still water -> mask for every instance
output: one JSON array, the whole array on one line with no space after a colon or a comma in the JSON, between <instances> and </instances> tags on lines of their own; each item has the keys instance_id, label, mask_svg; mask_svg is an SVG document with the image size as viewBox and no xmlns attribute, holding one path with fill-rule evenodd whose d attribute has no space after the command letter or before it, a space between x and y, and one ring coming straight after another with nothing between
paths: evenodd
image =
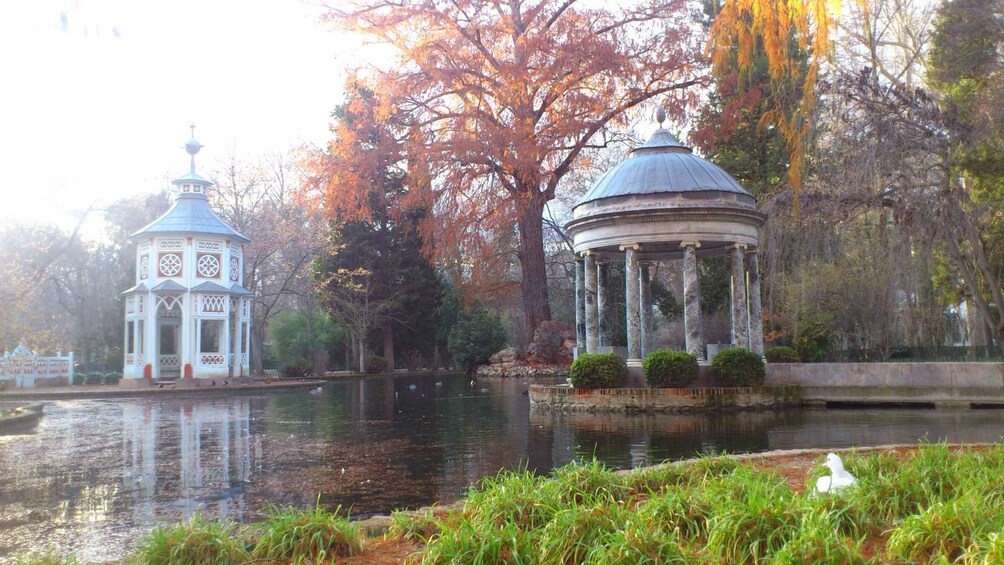
<instances>
[{"instance_id":1,"label":"still water","mask_svg":"<svg viewBox=\"0 0 1004 565\"><path fill-rule=\"evenodd\" d=\"M353 514L380 513L459 499L476 481L501 469L524 466L542 473L575 460L597 457L613 467L626 468L713 451L750 452L776 449L910 443L924 436L932 440L997 442L1004 432L1004 411L866 410L799 410L780 413L660 416L559 414L531 411L526 391L529 381L480 380L473 388L465 377L405 377L352 379L325 385L319 395L304 389L229 397L59 401L47 403L42 421L27 434L0 436L0 562L15 553L51 544L86 561L122 558L156 523L187 518L196 510L239 520L257 520L268 504L351 508Z\"/></svg>"}]
</instances>

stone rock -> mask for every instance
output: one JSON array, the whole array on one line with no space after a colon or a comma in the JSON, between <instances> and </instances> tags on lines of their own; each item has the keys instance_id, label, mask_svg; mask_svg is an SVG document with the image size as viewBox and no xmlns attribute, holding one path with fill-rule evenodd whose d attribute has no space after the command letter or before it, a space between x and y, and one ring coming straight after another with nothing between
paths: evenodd
<instances>
[{"instance_id":1,"label":"stone rock","mask_svg":"<svg viewBox=\"0 0 1004 565\"><path fill-rule=\"evenodd\" d=\"M558 321L545 321L536 329L533 340L528 348L527 352L530 357L534 357L544 362L563 362L571 357L571 347L574 347L574 331ZM571 345L567 345L570 339Z\"/></svg>"},{"instance_id":2,"label":"stone rock","mask_svg":"<svg viewBox=\"0 0 1004 565\"><path fill-rule=\"evenodd\" d=\"M517 351L513 346L502 350L489 357L489 365L510 365L516 362L517 358Z\"/></svg>"},{"instance_id":3,"label":"stone rock","mask_svg":"<svg viewBox=\"0 0 1004 565\"><path fill-rule=\"evenodd\" d=\"M486 377L501 378L564 378L568 376L568 365L482 365L477 368L476 372L476 376L480 378Z\"/></svg>"}]
</instances>

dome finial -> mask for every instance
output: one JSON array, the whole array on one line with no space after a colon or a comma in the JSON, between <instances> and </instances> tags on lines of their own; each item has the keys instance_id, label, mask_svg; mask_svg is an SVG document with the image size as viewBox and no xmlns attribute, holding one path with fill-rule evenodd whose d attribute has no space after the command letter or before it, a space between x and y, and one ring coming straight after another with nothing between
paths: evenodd
<instances>
[{"instance_id":1,"label":"dome finial","mask_svg":"<svg viewBox=\"0 0 1004 565\"><path fill-rule=\"evenodd\" d=\"M191 138L185 145L185 150L191 157L191 173L195 173L194 157L200 150L204 146L194 139L194 131L195 125L194 122L190 125L191 133Z\"/></svg>"},{"instance_id":2,"label":"dome finial","mask_svg":"<svg viewBox=\"0 0 1004 565\"><path fill-rule=\"evenodd\" d=\"M659 107L656 112L655 118L659 125L660 129L662 128L662 124L667 119L665 108Z\"/></svg>"}]
</instances>

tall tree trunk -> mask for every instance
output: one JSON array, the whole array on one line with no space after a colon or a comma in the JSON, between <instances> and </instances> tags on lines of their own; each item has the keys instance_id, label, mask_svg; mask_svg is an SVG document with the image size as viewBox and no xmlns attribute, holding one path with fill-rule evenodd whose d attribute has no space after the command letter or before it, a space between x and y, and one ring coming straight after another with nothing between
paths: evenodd
<instances>
[{"instance_id":1,"label":"tall tree trunk","mask_svg":"<svg viewBox=\"0 0 1004 565\"><path fill-rule=\"evenodd\" d=\"M526 334L532 340L536 328L544 321L551 320L548 292L543 241L543 224L542 217L545 201L542 196L522 201L518 219L520 239L520 263L522 274L521 291L525 314Z\"/></svg>"},{"instance_id":2,"label":"tall tree trunk","mask_svg":"<svg viewBox=\"0 0 1004 565\"><path fill-rule=\"evenodd\" d=\"M254 325L251 334L251 357L250 362L252 375L258 375L262 374L264 370L263 366L264 350L263 344L265 332L264 321Z\"/></svg>"},{"instance_id":3,"label":"tall tree trunk","mask_svg":"<svg viewBox=\"0 0 1004 565\"><path fill-rule=\"evenodd\" d=\"M386 363L386 371L391 372L395 369L393 336L394 338L392 321L389 318L385 320L383 328L383 353Z\"/></svg>"},{"instance_id":4,"label":"tall tree trunk","mask_svg":"<svg viewBox=\"0 0 1004 565\"><path fill-rule=\"evenodd\" d=\"M363 374L367 373L366 358L365 336L364 332L357 332L357 342L359 365L359 373Z\"/></svg>"}]
</instances>

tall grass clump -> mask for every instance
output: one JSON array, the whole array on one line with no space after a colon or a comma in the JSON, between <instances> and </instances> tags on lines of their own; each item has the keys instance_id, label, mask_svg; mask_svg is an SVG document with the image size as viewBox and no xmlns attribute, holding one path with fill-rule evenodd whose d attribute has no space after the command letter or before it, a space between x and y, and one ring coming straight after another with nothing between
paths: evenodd
<instances>
[{"instance_id":1,"label":"tall grass clump","mask_svg":"<svg viewBox=\"0 0 1004 565\"><path fill-rule=\"evenodd\" d=\"M473 491L457 523L439 522L439 532L428 537L423 563L632 564L658 563L851 564L906 562L979 564L1004 563L1004 445L965 453L939 444L923 444L911 453L847 454L846 468L858 478L858 484L833 496L813 492L814 479L825 472L821 467L806 477L806 491L796 495L782 476L727 457L709 457L652 468L621 477L599 463L571 464L540 478L525 471L498 474Z\"/></svg>"},{"instance_id":2,"label":"tall grass clump","mask_svg":"<svg viewBox=\"0 0 1004 565\"><path fill-rule=\"evenodd\" d=\"M15 565L77 565L78 561L74 555L63 556L54 546L49 546L43 549L36 549L26 553L16 554L12 556L12 563Z\"/></svg>"},{"instance_id":3,"label":"tall grass clump","mask_svg":"<svg viewBox=\"0 0 1004 565\"><path fill-rule=\"evenodd\" d=\"M440 532L442 528L441 524L431 509L420 513L396 511L391 514L392 524L387 528L386 536L390 538L401 538L406 540L427 543L432 537Z\"/></svg>"},{"instance_id":4,"label":"tall grass clump","mask_svg":"<svg viewBox=\"0 0 1004 565\"><path fill-rule=\"evenodd\" d=\"M955 561L965 550L982 536L1001 532L1004 527L1004 513L996 506L987 505L978 492L947 502L937 502L919 513L908 517L892 531L887 544L887 550L890 556L897 559L926 561L940 555Z\"/></svg>"},{"instance_id":5,"label":"tall grass clump","mask_svg":"<svg viewBox=\"0 0 1004 565\"><path fill-rule=\"evenodd\" d=\"M319 508L304 510L271 508L267 519L259 525L261 532L254 547L253 554L257 559L290 560L293 564L322 562L337 557L346 557L361 552L363 544L363 536L356 525L343 518Z\"/></svg>"},{"instance_id":6,"label":"tall grass clump","mask_svg":"<svg viewBox=\"0 0 1004 565\"><path fill-rule=\"evenodd\" d=\"M707 550L724 562L737 563L759 561L781 549L797 530L800 518L793 494L780 476L774 473L763 473L744 467L729 475L728 480L709 482L699 496L709 504L711 515L708 520Z\"/></svg>"},{"instance_id":7,"label":"tall grass clump","mask_svg":"<svg viewBox=\"0 0 1004 565\"><path fill-rule=\"evenodd\" d=\"M512 524L521 529L527 529L540 527L547 523L555 513L558 502L549 496L547 489L541 488L538 477L526 470L520 471L503 471L496 476L483 479L479 488L469 492L465 504L465 513L474 523L495 525Z\"/></svg>"},{"instance_id":8,"label":"tall grass clump","mask_svg":"<svg viewBox=\"0 0 1004 565\"><path fill-rule=\"evenodd\" d=\"M604 538L620 530L627 521L630 515L629 511L623 506L614 504L577 505L573 503L570 507L560 510L542 530L540 534L539 550L541 563L554 564L582 564L593 547L599 545Z\"/></svg>"},{"instance_id":9,"label":"tall grass clump","mask_svg":"<svg viewBox=\"0 0 1004 565\"><path fill-rule=\"evenodd\" d=\"M699 484L709 479L727 476L741 467L741 463L729 457L701 455L696 460L662 465L636 471L630 476L629 483L635 491L645 491L658 492L671 488Z\"/></svg>"},{"instance_id":10,"label":"tall grass clump","mask_svg":"<svg viewBox=\"0 0 1004 565\"><path fill-rule=\"evenodd\" d=\"M691 539L707 536L707 522L712 509L710 502L698 496L688 488L661 493L638 505L635 511L638 518L654 529L675 533L685 539Z\"/></svg>"},{"instance_id":11,"label":"tall grass clump","mask_svg":"<svg viewBox=\"0 0 1004 565\"><path fill-rule=\"evenodd\" d=\"M1004 532L996 532L988 535L979 537L969 546L959 559L960 562L966 565L983 565L997 563L1004 563Z\"/></svg>"},{"instance_id":12,"label":"tall grass clump","mask_svg":"<svg viewBox=\"0 0 1004 565\"><path fill-rule=\"evenodd\" d=\"M421 563L425 565L451 565L455 564L476 565L535 565L539 563L538 556L540 551L530 534L511 522L488 526L465 520L453 528L444 531L429 542L421 557Z\"/></svg>"},{"instance_id":13,"label":"tall grass clump","mask_svg":"<svg viewBox=\"0 0 1004 565\"><path fill-rule=\"evenodd\" d=\"M618 503L622 504L631 492L626 479L612 471L596 459L586 463L572 463L555 470L548 480L543 481L544 489L561 505L571 504Z\"/></svg>"},{"instance_id":14,"label":"tall grass clump","mask_svg":"<svg viewBox=\"0 0 1004 565\"><path fill-rule=\"evenodd\" d=\"M773 565L801 565L810 563L816 565L862 565L872 562L862 553L861 538L840 535L837 518L832 512L818 509L809 509L802 516L797 528L778 550L767 556L766 563Z\"/></svg>"},{"instance_id":15,"label":"tall grass clump","mask_svg":"<svg viewBox=\"0 0 1004 565\"><path fill-rule=\"evenodd\" d=\"M599 536L586 556L585 562L597 565L655 565L686 564L695 563L694 556L687 551L673 532L653 528L641 520L631 520L621 529Z\"/></svg>"},{"instance_id":16,"label":"tall grass clump","mask_svg":"<svg viewBox=\"0 0 1004 565\"><path fill-rule=\"evenodd\" d=\"M234 565L248 561L250 557L237 533L235 524L231 521L206 519L201 513L196 512L189 521L169 526L158 526L145 538L141 541L138 553L141 562L150 565Z\"/></svg>"}]
</instances>

